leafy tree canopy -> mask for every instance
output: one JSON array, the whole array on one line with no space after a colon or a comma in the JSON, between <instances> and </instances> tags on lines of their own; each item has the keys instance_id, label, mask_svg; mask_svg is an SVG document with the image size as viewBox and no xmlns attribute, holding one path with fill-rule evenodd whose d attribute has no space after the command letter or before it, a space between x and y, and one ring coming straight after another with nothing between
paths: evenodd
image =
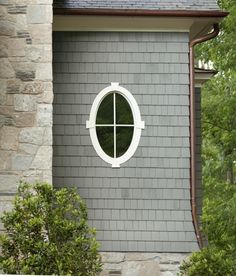
<instances>
[{"instance_id":1,"label":"leafy tree canopy","mask_svg":"<svg viewBox=\"0 0 236 276\"><path fill-rule=\"evenodd\" d=\"M235 181L235 176L236 144L236 4L235 0L220 0L219 4L221 8L230 12L230 15L225 18L220 25L220 33L215 39L199 45L196 52L198 56L195 58L202 60L204 63L213 62L214 67L218 72L214 78L206 84L202 92L202 119L203 141L203 159L205 172L204 176L210 175L222 180L227 180L233 184Z\"/></svg>"}]
</instances>

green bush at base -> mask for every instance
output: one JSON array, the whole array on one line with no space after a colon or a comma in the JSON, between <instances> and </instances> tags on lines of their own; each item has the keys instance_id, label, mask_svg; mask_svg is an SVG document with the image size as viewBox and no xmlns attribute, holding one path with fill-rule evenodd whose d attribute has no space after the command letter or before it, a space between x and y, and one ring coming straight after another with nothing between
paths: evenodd
<instances>
[{"instance_id":1,"label":"green bush at base","mask_svg":"<svg viewBox=\"0 0 236 276\"><path fill-rule=\"evenodd\" d=\"M215 247L206 247L199 252L193 253L190 257L188 261L184 261L180 268L180 275L195 276L234 276L235 270L235 260L230 253L229 255L225 250L221 250Z\"/></svg>"},{"instance_id":2,"label":"green bush at base","mask_svg":"<svg viewBox=\"0 0 236 276\"><path fill-rule=\"evenodd\" d=\"M15 198L14 205L12 211L4 213L2 219L5 229L5 234L1 235L1 240L2 253L0 258L1 264L1 269L6 273L10 274L67 275L90 276L94 275L101 270L101 264L100 257L98 253L98 244L95 238L95 230L90 228L87 223L87 211L85 205L75 190L71 190L64 188L57 190L53 189L49 184L43 183L32 185L25 183L21 183L18 190L18 194Z\"/></svg>"}]
</instances>

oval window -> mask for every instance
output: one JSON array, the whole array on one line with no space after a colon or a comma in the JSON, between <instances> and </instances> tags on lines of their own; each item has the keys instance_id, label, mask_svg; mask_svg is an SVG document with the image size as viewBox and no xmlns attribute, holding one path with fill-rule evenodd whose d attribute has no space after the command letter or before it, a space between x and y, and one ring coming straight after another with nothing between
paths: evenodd
<instances>
[{"instance_id":1,"label":"oval window","mask_svg":"<svg viewBox=\"0 0 236 276\"><path fill-rule=\"evenodd\" d=\"M144 128L144 123L141 119L139 108L134 98L129 91L122 87L117 83L111 83L111 85L100 92L95 99L91 109L89 121L86 122L86 126L90 131L90 136L94 147L98 155L105 161L113 165L111 167L118 167L132 156L136 150L141 136L141 129Z\"/></svg>"}]
</instances>

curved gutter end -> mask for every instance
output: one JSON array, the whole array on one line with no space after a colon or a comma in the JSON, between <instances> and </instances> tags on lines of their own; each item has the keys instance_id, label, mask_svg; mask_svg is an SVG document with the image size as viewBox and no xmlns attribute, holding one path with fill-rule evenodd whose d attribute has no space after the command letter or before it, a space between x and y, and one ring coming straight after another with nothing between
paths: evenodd
<instances>
[{"instance_id":1,"label":"curved gutter end","mask_svg":"<svg viewBox=\"0 0 236 276\"><path fill-rule=\"evenodd\" d=\"M220 30L219 25L219 23L215 23L214 25L213 23L213 31L210 33L198 38L196 38L191 41L190 42L189 46L191 47L189 48L193 48L196 44L204 42L212 39L218 35Z\"/></svg>"}]
</instances>

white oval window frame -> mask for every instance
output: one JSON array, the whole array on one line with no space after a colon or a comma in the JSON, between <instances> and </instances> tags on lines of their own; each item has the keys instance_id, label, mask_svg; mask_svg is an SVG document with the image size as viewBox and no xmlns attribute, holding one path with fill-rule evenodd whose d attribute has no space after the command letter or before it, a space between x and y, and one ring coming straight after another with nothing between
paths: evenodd
<instances>
[{"instance_id":1,"label":"white oval window frame","mask_svg":"<svg viewBox=\"0 0 236 276\"><path fill-rule=\"evenodd\" d=\"M89 130L92 143L97 154L106 162L112 165L113 168L118 168L123 163L130 159L134 154L138 146L140 140L141 134L141 130L144 129L145 125L144 121L141 120L141 116L139 108L137 102L133 96L128 90L121 86L117 83L111 83L111 85L105 88L101 91L99 93L96 97L93 103L91 108L89 120L86 122L86 126ZM100 105L103 100L108 94L113 92L117 92L125 98L129 105L131 109L134 121L133 126L134 130L133 131L133 136L130 144L128 149L122 156L118 157L111 157L104 152L99 143L96 131L96 122L97 112Z\"/></svg>"}]
</instances>

